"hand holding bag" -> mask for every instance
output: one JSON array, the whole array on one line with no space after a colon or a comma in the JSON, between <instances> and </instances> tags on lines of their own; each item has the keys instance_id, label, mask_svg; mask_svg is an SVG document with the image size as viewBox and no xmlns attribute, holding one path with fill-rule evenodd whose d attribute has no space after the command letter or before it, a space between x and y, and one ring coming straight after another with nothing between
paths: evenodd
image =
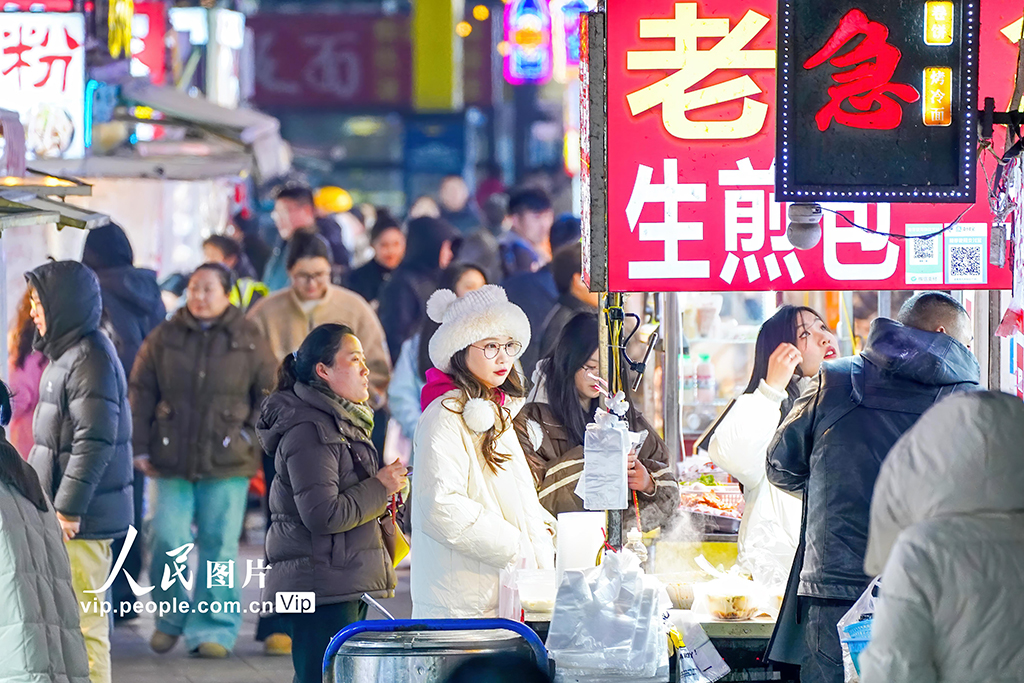
<instances>
[{"instance_id":1,"label":"hand holding bag","mask_svg":"<svg viewBox=\"0 0 1024 683\"><path fill-rule=\"evenodd\" d=\"M396 522L398 510L401 503L398 496L394 494L389 502L385 512L378 520L381 530L384 546L391 558L393 567L397 567L409 553L410 547L408 540Z\"/></svg>"}]
</instances>

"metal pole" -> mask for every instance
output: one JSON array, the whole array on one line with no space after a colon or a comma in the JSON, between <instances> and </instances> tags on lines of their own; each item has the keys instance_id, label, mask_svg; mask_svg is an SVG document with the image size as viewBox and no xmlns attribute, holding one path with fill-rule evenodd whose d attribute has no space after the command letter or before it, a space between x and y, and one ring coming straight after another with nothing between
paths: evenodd
<instances>
[{"instance_id":1,"label":"metal pole","mask_svg":"<svg viewBox=\"0 0 1024 683\"><path fill-rule=\"evenodd\" d=\"M664 436L671 458L670 466L674 466L684 455L681 434L682 417L680 395L680 359L683 343L682 318L678 293L670 292L662 295L664 299L661 324L663 335L665 354L663 375L664 385L663 392Z\"/></svg>"},{"instance_id":2,"label":"metal pole","mask_svg":"<svg viewBox=\"0 0 1024 683\"><path fill-rule=\"evenodd\" d=\"M623 295L619 293L608 293L606 299L607 339L607 361L609 390L612 395L621 390L623 385L621 351L620 345L622 340L623 318ZM621 548L623 544L622 526L623 510L607 510L607 536L609 545L617 550Z\"/></svg>"},{"instance_id":3,"label":"metal pole","mask_svg":"<svg viewBox=\"0 0 1024 683\"><path fill-rule=\"evenodd\" d=\"M878 317L893 319L892 308L892 291L878 291L878 308L877 313Z\"/></svg>"}]
</instances>

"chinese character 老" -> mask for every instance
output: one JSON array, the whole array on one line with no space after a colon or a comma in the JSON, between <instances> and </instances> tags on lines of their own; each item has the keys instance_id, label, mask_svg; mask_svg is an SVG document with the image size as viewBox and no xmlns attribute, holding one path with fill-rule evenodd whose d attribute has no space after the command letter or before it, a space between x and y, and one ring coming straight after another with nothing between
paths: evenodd
<instances>
[{"instance_id":1,"label":"chinese character \u8001","mask_svg":"<svg viewBox=\"0 0 1024 683\"><path fill-rule=\"evenodd\" d=\"M745 74L713 85L689 90L717 70L774 69L776 61L774 49L749 49L745 47L769 24L769 18L750 9L731 31L728 18L698 18L696 2L680 2L675 4L674 18L640 20L639 32L640 38L671 38L674 42L673 50L635 50L627 52L627 71L675 71L671 75L628 95L626 100L634 117L661 104L662 121L667 132L679 139L738 139L749 138L761 131L767 119L768 105L750 98L763 92L749 75ZM692 111L736 100L742 100L742 112L737 119L723 121L694 121L687 116ZM721 38L711 49L698 49L698 39Z\"/></svg>"},{"instance_id":2,"label":"chinese character \u8001","mask_svg":"<svg viewBox=\"0 0 1024 683\"><path fill-rule=\"evenodd\" d=\"M902 121L903 109L897 98L909 103L916 102L921 96L912 85L891 82L902 55L899 49L887 42L889 31L885 25L871 21L861 10L853 9L845 15L824 46L804 63L804 69L813 69L828 61L839 69L852 68L833 74L831 78L837 85L828 88L829 102L818 111L815 118L819 130L826 131L834 119L837 124L854 128L886 130L897 128ZM838 51L859 36L864 36L852 49L836 57ZM841 108L845 102L853 111Z\"/></svg>"}]
</instances>

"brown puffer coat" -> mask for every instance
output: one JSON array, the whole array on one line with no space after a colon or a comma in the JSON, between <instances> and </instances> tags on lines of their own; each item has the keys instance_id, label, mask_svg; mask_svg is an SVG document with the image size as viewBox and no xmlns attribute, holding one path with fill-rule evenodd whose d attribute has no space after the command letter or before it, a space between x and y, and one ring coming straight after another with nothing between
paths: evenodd
<instances>
[{"instance_id":1,"label":"brown puffer coat","mask_svg":"<svg viewBox=\"0 0 1024 683\"><path fill-rule=\"evenodd\" d=\"M517 432L538 484L538 494L541 504L554 515L564 512L584 511L583 502L574 492L583 470L583 445L574 443L568 432L547 403L535 402L526 405L516 418ZM669 458L667 445L640 413L631 409L628 415L631 431L647 430L648 435L640 451L638 460L646 467L655 483L655 492L651 495L637 492L643 531L649 531L666 523L680 504L678 485L667 462ZM631 498L628 510L623 512L623 528L629 530L636 526L635 506Z\"/></svg>"},{"instance_id":2,"label":"brown puffer coat","mask_svg":"<svg viewBox=\"0 0 1024 683\"><path fill-rule=\"evenodd\" d=\"M135 455L148 454L152 465L162 477L193 481L241 476L250 477L256 473L260 457L254 426L267 391L272 387L277 363L254 323L246 320L242 311L232 305L224 315L206 330L185 306L150 334L141 347L131 374L129 393L134 423L133 442Z\"/></svg>"},{"instance_id":3,"label":"brown puffer coat","mask_svg":"<svg viewBox=\"0 0 1024 683\"><path fill-rule=\"evenodd\" d=\"M392 597L397 580L376 519L384 514L388 499L386 488L375 476L380 465L373 444L335 410L325 396L307 384L297 383L292 390L275 392L265 401L258 427L258 437L268 453L274 453L277 473L269 495L271 522L265 545L267 558L273 569L268 573L262 596L271 601L279 590L315 592L318 605L358 600L364 592L379 598Z\"/></svg>"}]
</instances>

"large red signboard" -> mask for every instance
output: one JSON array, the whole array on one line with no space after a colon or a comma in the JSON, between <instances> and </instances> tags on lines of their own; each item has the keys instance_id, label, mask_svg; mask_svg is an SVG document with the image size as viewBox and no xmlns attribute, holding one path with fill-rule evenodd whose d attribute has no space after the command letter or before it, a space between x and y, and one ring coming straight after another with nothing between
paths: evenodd
<instances>
[{"instance_id":1,"label":"large red signboard","mask_svg":"<svg viewBox=\"0 0 1024 683\"><path fill-rule=\"evenodd\" d=\"M253 29L255 37L255 90L254 103L260 106L303 106L346 107L401 106L410 104L412 91L411 69L412 51L409 17L389 17L347 14L260 14L247 17L247 26Z\"/></svg>"},{"instance_id":2,"label":"large red signboard","mask_svg":"<svg viewBox=\"0 0 1024 683\"><path fill-rule=\"evenodd\" d=\"M988 265L991 216L983 188L956 228L931 239L903 241L888 235L927 235L939 231L964 211L964 205L826 203L825 207L870 230L861 230L826 210L822 240L811 250L795 250L786 237L786 205L774 202L776 55L777 8L772 0L702 0L675 2L668 0L608 0L607 6L608 118L608 290L613 291L704 291L961 289L1011 288L1011 270ZM1001 32L1022 17L1019 3L992 0L982 3L980 97L992 96L1004 111L1012 93L1017 46ZM864 168L865 183L870 182L871 168Z\"/></svg>"}]
</instances>

